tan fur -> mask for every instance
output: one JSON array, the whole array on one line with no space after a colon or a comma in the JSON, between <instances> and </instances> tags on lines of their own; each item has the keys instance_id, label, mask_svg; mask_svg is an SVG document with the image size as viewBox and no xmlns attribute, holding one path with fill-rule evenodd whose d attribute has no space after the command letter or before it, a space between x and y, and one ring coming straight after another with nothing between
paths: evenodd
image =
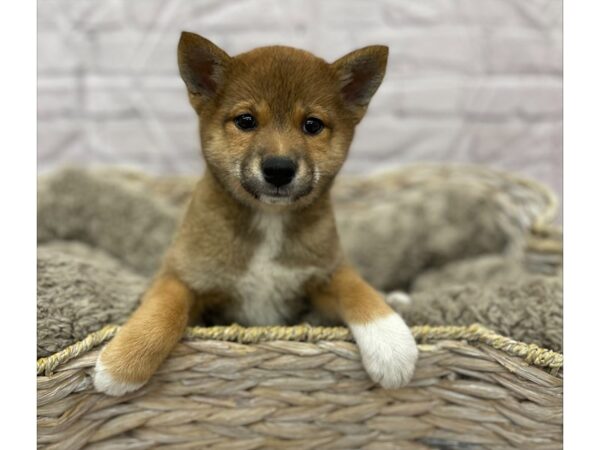
<instances>
[{"instance_id":1,"label":"tan fur","mask_svg":"<svg viewBox=\"0 0 600 450\"><path fill-rule=\"evenodd\" d=\"M385 72L387 47L375 46L356 51L331 64L304 51L285 47L268 47L231 57L202 37L183 32L178 49L180 72L187 86L191 104L198 114L202 149L207 168L204 176L198 183L183 221L166 256L159 276L145 295L141 306L101 355L102 369L115 383L138 384L147 381L180 338L192 310L200 312L202 322L208 324L272 325L297 323L315 308L323 318L349 323L364 324L392 313L379 294L352 269L344 264L328 190L346 158L353 134ZM260 164L265 157L274 155L292 157L298 166L294 182L283 188L283 198L273 197L261 176ZM301 128L306 117L318 117L326 126L318 135L309 135ZM259 125L251 131L240 130L234 122L235 116L252 113Z\"/></svg>"},{"instance_id":2,"label":"tan fur","mask_svg":"<svg viewBox=\"0 0 600 450\"><path fill-rule=\"evenodd\" d=\"M194 303L195 297L191 290L172 275L160 275L145 294L139 307L113 340L106 346L102 353L101 358L104 365L110 368L111 373L114 378L130 383L139 383L147 381L179 340L188 322L190 311Z\"/></svg>"},{"instance_id":3,"label":"tan fur","mask_svg":"<svg viewBox=\"0 0 600 450\"><path fill-rule=\"evenodd\" d=\"M347 265L341 265L335 271L327 282L318 282L307 287L313 307L328 318L339 319L346 323L364 324L394 313L380 294L364 280L354 269Z\"/></svg>"}]
</instances>

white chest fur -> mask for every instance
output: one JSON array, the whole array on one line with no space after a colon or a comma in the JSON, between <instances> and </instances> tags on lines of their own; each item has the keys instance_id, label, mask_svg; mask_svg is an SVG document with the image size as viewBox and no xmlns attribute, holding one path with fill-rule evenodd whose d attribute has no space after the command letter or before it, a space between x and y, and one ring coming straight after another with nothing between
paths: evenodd
<instances>
[{"instance_id":1,"label":"white chest fur","mask_svg":"<svg viewBox=\"0 0 600 450\"><path fill-rule=\"evenodd\" d=\"M315 268L289 265L293 261L284 261L280 259L285 238L286 240L284 217L274 214L262 214L256 216L252 225L260 231L263 237L256 248L245 273L235 284L239 302L233 313L235 321L245 325L264 325L283 324L293 319L302 306L300 302L303 296L302 288L307 279L315 272Z\"/></svg>"}]
</instances>

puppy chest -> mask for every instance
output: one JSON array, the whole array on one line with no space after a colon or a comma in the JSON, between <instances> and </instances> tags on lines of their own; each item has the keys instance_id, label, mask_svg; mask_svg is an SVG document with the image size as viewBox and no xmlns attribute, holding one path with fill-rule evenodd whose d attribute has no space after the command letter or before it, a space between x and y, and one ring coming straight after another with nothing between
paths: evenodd
<instances>
[{"instance_id":1,"label":"puppy chest","mask_svg":"<svg viewBox=\"0 0 600 450\"><path fill-rule=\"evenodd\" d=\"M282 246L285 238L282 221L273 220L259 223L264 238L257 244L245 272L235 283L236 303L231 312L235 321L245 325L266 325L291 323L308 307L303 288L307 280L319 272L318 268L299 265L293 265L294 260L285 260L282 256Z\"/></svg>"},{"instance_id":2,"label":"puppy chest","mask_svg":"<svg viewBox=\"0 0 600 450\"><path fill-rule=\"evenodd\" d=\"M257 264L253 267L236 283L237 303L235 307L235 321L247 325L270 325L291 323L307 308L302 287L310 275L306 271L292 270L276 263L264 263L261 265Z\"/></svg>"}]
</instances>

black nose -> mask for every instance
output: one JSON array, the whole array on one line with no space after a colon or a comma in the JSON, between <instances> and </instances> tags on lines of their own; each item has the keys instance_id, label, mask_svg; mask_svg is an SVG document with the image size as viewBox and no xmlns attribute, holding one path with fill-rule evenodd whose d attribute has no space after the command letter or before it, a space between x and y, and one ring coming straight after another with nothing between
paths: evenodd
<instances>
[{"instance_id":1,"label":"black nose","mask_svg":"<svg viewBox=\"0 0 600 450\"><path fill-rule=\"evenodd\" d=\"M280 187L289 184L293 179L295 175L297 166L295 162L291 159L286 157L268 157L263 160L261 167L265 180L269 183L277 187Z\"/></svg>"}]
</instances>

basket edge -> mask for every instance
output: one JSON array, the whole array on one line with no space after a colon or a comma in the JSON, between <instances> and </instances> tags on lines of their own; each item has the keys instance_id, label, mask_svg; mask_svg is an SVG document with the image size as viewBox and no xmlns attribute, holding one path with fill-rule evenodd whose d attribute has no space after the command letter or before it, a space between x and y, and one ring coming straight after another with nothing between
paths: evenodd
<instances>
[{"instance_id":1,"label":"basket edge","mask_svg":"<svg viewBox=\"0 0 600 450\"><path fill-rule=\"evenodd\" d=\"M442 340L460 340L475 343L482 343L513 356L519 357L530 365L557 371L563 368L563 357L561 353L532 344L521 342L499 334L479 324L473 324L468 326L437 326L423 325L410 327L415 339L420 343ZM312 327L308 325L300 325L287 327L279 326L253 327L243 327L235 324L230 326L200 327L188 327L184 335L185 340L211 340L237 342L247 344L274 341L297 341L301 342L332 341L352 341L352 335L346 327ZM112 338L120 327L116 325L107 325L101 329L90 334L85 338L52 355L37 359L37 375L50 374L59 366L87 352Z\"/></svg>"}]
</instances>

